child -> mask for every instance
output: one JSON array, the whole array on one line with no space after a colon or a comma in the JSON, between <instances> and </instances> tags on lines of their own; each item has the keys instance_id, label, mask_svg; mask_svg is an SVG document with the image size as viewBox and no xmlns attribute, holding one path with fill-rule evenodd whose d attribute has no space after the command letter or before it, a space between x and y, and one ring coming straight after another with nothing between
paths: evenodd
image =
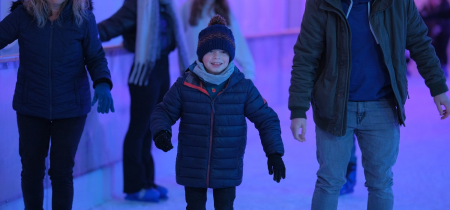
<instances>
[{"instance_id":1,"label":"child","mask_svg":"<svg viewBox=\"0 0 450 210\"><path fill-rule=\"evenodd\" d=\"M245 117L249 118L255 125L259 132L264 150L268 159L269 174L274 174L273 179L278 182L285 177L285 167L281 157L285 153L281 137L280 123L277 115L267 104L251 81L245 78L232 62L235 54L235 47L233 34L226 26L226 20L217 14L211 20L207 28L200 32L197 52L198 60L190 66L184 75L180 77L165 96L162 103L158 104L151 118L151 130L154 135L155 146L166 152L173 148L171 141L171 126L181 117L179 132L178 149L176 164L176 179L178 184L185 186L187 209L205 209L207 188L213 188L215 209L233 209L236 187L242 183L243 157L247 139L247 127Z\"/></svg>"}]
</instances>

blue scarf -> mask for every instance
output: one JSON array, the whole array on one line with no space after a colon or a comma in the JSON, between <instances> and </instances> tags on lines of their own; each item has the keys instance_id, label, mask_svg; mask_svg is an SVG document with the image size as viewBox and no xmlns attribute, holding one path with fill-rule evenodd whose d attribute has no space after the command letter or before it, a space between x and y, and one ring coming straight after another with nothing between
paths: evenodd
<instances>
[{"instance_id":1,"label":"blue scarf","mask_svg":"<svg viewBox=\"0 0 450 210\"><path fill-rule=\"evenodd\" d=\"M221 72L221 73L217 75L211 74L207 72L204 66L204 64L197 60L196 61L196 65L193 70L193 72L203 80L209 83L217 85L221 84L227 80L231 75L234 72L235 66L233 62L230 62L226 69Z\"/></svg>"}]
</instances>

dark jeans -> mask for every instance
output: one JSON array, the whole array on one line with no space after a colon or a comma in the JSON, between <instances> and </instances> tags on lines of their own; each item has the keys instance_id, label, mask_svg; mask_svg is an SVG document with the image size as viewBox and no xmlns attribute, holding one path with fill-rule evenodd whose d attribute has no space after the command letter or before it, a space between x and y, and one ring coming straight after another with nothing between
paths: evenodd
<instances>
[{"instance_id":1,"label":"dark jeans","mask_svg":"<svg viewBox=\"0 0 450 210\"><path fill-rule=\"evenodd\" d=\"M74 159L85 124L86 120L86 115L80 117L52 120L24 115L17 113L17 119L19 135L19 153L21 157L22 166L21 179L22 192L25 206L25 210L32 210L43 209L43 202L44 192L43 181L45 174L45 160L47 156L51 139L50 158L50 167L48 173L50 177L53 191L52 198L52 209L63 210L68 210L72 209L73 196L74 192L73 185L73 175Z\"/></svg>"},{"instance_id":2,"label":"dark jeans","mask_svg":"<svg viewBox=\"0 0 450 210\"><path fill-rule=\"evenodd\" d=\"M185 197L187 205L186 210L206 210L207 192L207 188L203 188L185 187ZM228 188L223 188L213 189L214 204L215 210L233 210L233 205L236 195L236 187L230 187Z\"/></svg>"},{"instance_id":3,"label":"dark jeans","mask_svg":"<svg viewBox=\"0 0 450 210\"><path fill-rule=\"evenodd\" d=\"M158 103L161 102L163 97L169 88L170 81L168 57L163 57L156 62L155 66L150 75L148 86L141 86L129 84L129 88L131 100L130 111L130 121L128 130L124 141L123 152L124 193L134 193L154 186L154 164L151 152L152 136L150 129L150 117L152 112Z\"/></svg>"}]
</instances>

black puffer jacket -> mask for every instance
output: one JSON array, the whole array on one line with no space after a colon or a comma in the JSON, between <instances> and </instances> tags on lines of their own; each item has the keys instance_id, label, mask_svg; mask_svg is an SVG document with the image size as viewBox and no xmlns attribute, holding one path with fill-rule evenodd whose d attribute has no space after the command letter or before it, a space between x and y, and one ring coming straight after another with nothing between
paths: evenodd
<instances>
[{"instance_id":1,"label":"black puffer jacket","mask_svg":"<svg viewBox=\"0 0 450 210\"><path fill-rule=\"evenodd\" d=\"M13 108L21 114L49 119L57 119L81 116L87 114L91 108L90 88L87 74L86 67L95 85L102 82L108 83L112 86L110 75L105 56L98 34L95 18L92 12L88 10L88 17L80 27L74 21L72 9L72 0L70 0L61 13L57 21L52 22L48 21L42 28L38 27L35 18L27 12L21 1L14 2L10 14L0 22L0 50L18 38L20 65L18 70L16 87L13 102Z\"/></svg>"},{"instance_id":2,"label":"black puffer jacket","mask_svg":"<svg viewBox=\"0 0 450 210\"><path fill-rule=\"evenodd\" d=\"M277 115L268 105L252 82L248 79L236 68L234 72L230 77L227 86L212 100L199 77L190 71L196 66L195 62L186 73L176 81L164 97L163 102L157 105L151 117L151 131L155 134L163 130L171 130L171 126L179 119L178 149L176 163L176 180L178 184L189 187L210 188L223 188L241 185L243 174L243 161L247 140L247 124L246 117L253 123L258 130L262 145L266 155L277 154L283 155L284 151L279 120ZM252 142L258 139L251 139Z\"/></svg>"}]
</instances>

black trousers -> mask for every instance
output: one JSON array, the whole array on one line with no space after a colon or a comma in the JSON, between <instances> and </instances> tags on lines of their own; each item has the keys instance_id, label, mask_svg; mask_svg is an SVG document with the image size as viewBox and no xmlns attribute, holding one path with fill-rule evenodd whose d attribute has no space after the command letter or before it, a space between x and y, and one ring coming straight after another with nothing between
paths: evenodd
<instances>
[{"instance_id":1,"label":"black trousers","mask_svg":"<svg viewBox=\"0 0 450 210\"><path fill-rule=\"evenodd\" d=\"M187 205L186 210L206 210L207 192L207 188L203 188L185 187L185 197ZM215 210L233 210L233 205L236 195L236 187L230 187L228 188L223 188L213 189L214 204Z\"/></svg>"},{"instance_id":2,"label":"black trousers","mask_svg":"<svg viewBox=\"0 0 450 210\"><path fill-rule=\"evenodd\" d=\"M151 153L152 137L150 129L150 117L152 112L158 103L162 101L163 97L168 90L170 85L169 64L168 58L166 55L157 61L150 75L148 86L141 86L129 84L129 90L131 99L130 114L130 121L127 133L124 141L123 152L124 193L134 193L147 188L155 186L154 179L154 161Z\"/></svg>"},{"instance_id":3,"label":"black trousers","mask_svg":"<svg viewBox=\"0 0 450 210\"><path fill-rule=\"evenodd\" d=\"M85 124L86 120L86 115L80 117L52 120L24 115L17 113L17 119L19 135L19 152L21 159L22 166L21 179L22 192L25 206L25 210L38 210L43 209L44 190L43 181L45 174L45 162L51 141L50 156L50 167L48 173L50 177L53 191L52 198L52 209L64 210L68 210L72 209L73 197L74 192L73 185L73 175L74 159Z\"/></svg>"}]
</instances>

